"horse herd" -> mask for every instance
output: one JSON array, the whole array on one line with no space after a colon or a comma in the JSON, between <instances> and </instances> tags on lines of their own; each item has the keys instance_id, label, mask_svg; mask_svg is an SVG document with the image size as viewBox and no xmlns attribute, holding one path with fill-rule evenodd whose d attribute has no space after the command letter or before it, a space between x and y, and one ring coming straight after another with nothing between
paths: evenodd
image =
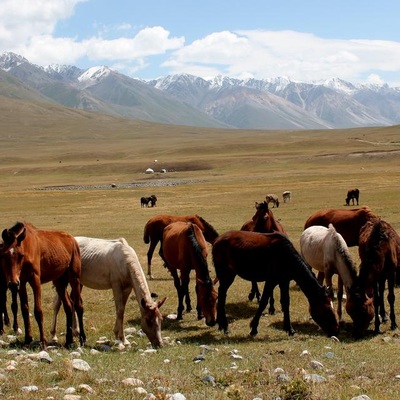
<instances>
[{"instance_id":1,"label":"horse herd","mask_svg":"<svg viewBox=\"0 0 400 400\"><path fill-rule=\"evenodd\" d=\"M394 306L394 289L400 261L400 238L390 224L384 221L369 208L319 210L308 218L300 238L300 253L296 250L281 224L276 221L267 201L255 204L256 211L252 219L244 223L240 230L229 231L219 235L212 225L198 215L179 216L158 214L145 223L143 239L149 246L147 254L147 272L149 279L153 278L151 261L156 247L160 241L159 254L172 276L178 297L177 319L182 319L184 311L191 311L192 307L189 291L190 271L196 270L197 319L204 319L208 326L217 325L225 333L229 332L225 308L228 290L237 276L252 283L248 299L258 298L258 308L250 324L250 335L257 335L260 317L269 303L269 314L275 313L273 288L279 286L284 328L290 336L294 333L289 314L290 294L289 287L291 280L295 281L308 300L310 316L328 336L337 336L342 316L343 288L346 293L345 309L353 321L353 334L355 338L363 337L371 321L375 318L374 334L379 332L380 322L388 320L384 305L384 291L387 282L391 329L397 328ZM13 227L3 230L0 246L0 333L5 332L3 323L9 323L6 305L7 288L12 294L13 329L17 332L17 294L19 298L25 330L25 344L30 344L33 339L30 325L27 284L33 288L34 315L39 328L40 342L44 347L47 343L43 327L43 313L41 305L41 284L52 281L56 290L53 311L52 339L56 340L56 322L59 309L62 303L66 316L66 347L73 343L74 321L77 317L77 332L81 346L86 340L83 323L82 286L100 290L112 289L116 308L115 337L125 343L123 324L125 307L130 294L133 290L141 312L141 326L154 348L164 345L161 334L162 316L160 309L166 299L156 302L152 298L143 269L134 250L123 238L111 240L73 236L66 232L41 230L26 222L17 222ZM337 312L333 307L332 274L338 274L338 301ZM212 280L207 262L208 252L207 242L212 245L212 259L217 279ZM361 263L358 272L348 248L358 246ZM257 282L266 282L260 295ZM312 269L318 270L318 278L313 274Z\"/></svg>"}]
</instances>

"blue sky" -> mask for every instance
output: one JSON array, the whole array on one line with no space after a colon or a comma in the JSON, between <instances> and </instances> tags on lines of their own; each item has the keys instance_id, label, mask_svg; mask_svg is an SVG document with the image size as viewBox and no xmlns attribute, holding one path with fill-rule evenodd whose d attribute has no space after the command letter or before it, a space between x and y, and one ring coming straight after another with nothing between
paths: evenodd
<instances>
[{"instance_id":1,"label":"blue sky","mask_svg":"<svg viewBox=\"0 0 400 400\"><path fill-rule=\"evenodd\" d=\"M285 76L297 81L315 81L336 77L355 83L366 82L387 83L391 86L400 86L400 30L398 20L400 13L400 1L347 0L331 2L318 0L252 1L230 1L150 0L146 1L116 0L109 2L102 0L0 0L0 53L11 51L24 56L30 61L43 66L54 63L75 65L84 69L95 66L106 65L132 77L150 79L177 73L188 73L206 78L221 75L239 78L253 77L259 79Z\"/></svg>"}]
</instances>

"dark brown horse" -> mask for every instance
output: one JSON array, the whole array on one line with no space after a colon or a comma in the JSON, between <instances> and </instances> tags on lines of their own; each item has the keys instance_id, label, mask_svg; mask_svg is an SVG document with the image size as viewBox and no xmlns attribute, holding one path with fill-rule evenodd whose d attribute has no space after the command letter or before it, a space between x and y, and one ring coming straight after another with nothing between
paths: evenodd
<instances>
[{"instance_id":1,"label":"dark brown horse","mask_svg":"<svg viewBox=\"0 0 400 400\"><path fill-rule=\"evenodd\" d=\"M317 211L308 218L303 229L306 229L311 226L318 225L328 227L330 223L334 226L336 231L342 235L348 247L356 246L358 245L360 229L367 222L379 218L369 207L362 207L349 210L347 209L326 209Z\"/></svg>"},{"instance_id":2,"label":"dark brown horse","mask_svg":"<svg viewBox=\"0 0 400 400\"><path fill-rule=\"evenodd\" d=\"M352 205L354 206L354 202L356 201L358 206L359 204L359 197L360 193L359 189L352 189L347 192L347 196L345 200L346 206L348 206L350 205L350 201L352 201Z\"/></svg>"},{"instance_id":3,"label":"dark brown horse","mask_svg":"<svg viewBox=\"0 0 400 400\"><path fill-rule=\"evenodd\" d=\"M246 280L252 281L265 282L263 291L258 309L250 325L251 329L250 335L256 335L260 317L266 306L274 288L279 285L281 293L281 303L284 316L284 328L291 336L295 332L290 322L289 307L290 302L289 291L290 280L295 280L309 301L311 315L316 323L330 336L338 333L339 325L337 316L333 308L331 300L327 295L326 288L320 285L308 266L294 247L286 235L278 232L264 234L252 232L238 231L230 231L218 237L213 246L212 252L214 265L219 282L217 316L218 328L228 334L228 324L226 316L225 307L227 292L237 275Z\"/></svg>"},{"instance_id":4,"label":"dark brown horse","mask_svg":"<svg viewBox=\"0 0 400 400\"><path fill-rule=\"evenodd\" d=\"M255 204L256 212L251 220L247 221L241 228L242 231L248 231L264 233L271 233L275 231L280 232L286 234L286 232L282 226L279 222L275 220L274 216L271 210L268 206L268 201L264 201L259 203L257 201ZM247 298L251 301L255 298L260 302L261 294L258 287L257 281L252 282L251 290ZM269 313L272 315L275 313L274 302L274 298L275 297L271 296L270 301Z\"/></svg>"},{"instance_id":5,"label":"dark brown horse","mask_svg":"<svg viewBox=\"0 0 400 400\"><path fill-rule=\"evenodd\" d=\"M384 293L386 281L388 286L388 294L387 298L390 308L391 329L393 330L397 328L394 306L395 298L394 290L396 271L400 266L400 238L390 224L382 220L368 221L362 228L360 232L359 247L359 254L361 261L359 276L359 282L358 293L360 298L369 297L373 296L375 309L375 325L374 334L380 333L380 317L382 318L382 322L386 322L388 318L384 306ZM360 308L358 304L348 305L353 308L355 314L358 314L357 321L353 319L354 323L354 334L357 338L363 336L368 326L364 310Z\"/></svg>"},{"instance_id":6,"label":"dark brown horse","mask_svg":"<svg viewBox=\"0 0 400 400\"><path fill-rule=\"evenodd\" d=\"M150 244L147 254L148 264L148 276L152 279L153 277L151 267L151 262L153 254L158 242L162 241L163 233L164 228L171 223L178 221L191 222L197 225L201 230L207 242L209 242L211 245L218 236L218 234L214 228L206 221L201 217L195 214L195 215L182 216L168 215L157 215L151 218L145 225L143 239L146 244Z\"/></svg>"},{"instance_id":7,"label":"dark brown horse","mask_svg":"<svg viewBox=\"0 0 400 400\"><path fill-rule=\"evenodd\" d=\"M178 301L177 320L183 319L184 301L186 299L186 311L190 312L192 308L189 292L190 271L195 270L196 276L197 311L198 319L205 317L205 321L208 326L214 326L216 322L216 310L217 294L210 276L207 261L207 244L201 230L197 225L190 222L177 221L170 224L164 229L160 254L165 262L165 265L171 273L178 296ZM179 270L180 276L177 275Z\"/></svg>"},{"instance_id":8,"label":"dark brown horse","mask_svg":"<svg viewBox=\"0 0 400 400\"><path fill-rule=\"evenodd\" d=\"M41 284L52 281L62 301L66 315L66 347L73 343L72 324L73 306L77 314L80 331L80 342L82 346L86 339L83 327L83 309L81 295L81 284L80 280L81 270L81 263L79 247L73 236L66 232L58 231L39 230L29 223L17 222L13 227L2 232L3 242L0 246L0 261L8 286L13 289L18 289L19 293L21 310L25 328L25 345L33 341L30 321L27 288L27 282L32 287L34 300L34 314L39 328L40 342L46 346L43 324L43 313L41 303ZM72 303L67 291L68 282L71 287Z\"/></svg>"}]
</instances>

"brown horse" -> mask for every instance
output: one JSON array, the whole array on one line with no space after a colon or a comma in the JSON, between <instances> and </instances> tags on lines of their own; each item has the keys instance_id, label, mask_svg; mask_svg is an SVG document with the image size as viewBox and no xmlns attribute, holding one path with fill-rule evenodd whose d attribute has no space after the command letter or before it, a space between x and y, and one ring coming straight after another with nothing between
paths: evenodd
<instances>
[{"instance_id":1,"label":"brown horse","mask_svg":"<svg viewBox=\"0 0 400 400\"><path fill-rule=\"evenodd\" d=\"M388 294L387 298L390 308L391 329L393 330L397 328L396 318L394 308L395 296L394 291L396 271L400 266L400 238L390 224L382 220L368 221L362 228L360 232L359 247L359 254L361 261L359 276L359 284L358 293L361 298L373 296L375 309L375 334L380 333L380 316L385 323L388 319L384 306L384 293L386 280L388 283ZM357 321L354 319L354 334L357 338L363 336L369 324L366 323L365 312L358 304L349 305L354 309L354 313L358 313Z\"/></svg>"},{"instance_id":2,"label":"brown horse","mask_svg":"<svg viewBox=\"0 0 400 400\"><path fill-rule=\"evenodd\" d=\"M178 295L178 301L177 320L183 319L184 299L186 302L186 311L190 312L192 308L189 292L189 288L190 274L191 270L195 270L196 276L197 312L198 320L205 316L205 321L208 326L214 326L216 322L216 310L217 294L213 282L210 277L207 261L208 254L206 241L201 230L197 225L190 222L177 221L168 225L164 230L161 246L160 254L172 276L174 280L174 284ZM180 277L178 277L178 269L180 272Z\"/></svg>"},{"instance_id":3,"label":"brown horse","mask_svg":"<svg viewBox=\"0 0 400 400\"><path fill-rule=\"evenodd\" d=\"M10 319L7 310L7 288L8 290L6 278L1 267L0 268L0 335L4 334L4 325L8 326L10 323ZM18 306L17 301L17 297L18 293L16 289L11 290L12 295L12 299L11 308L13 315L13 329L16 334L19 333L17 316Z\"/></svg>"},{"instance_id":4,"label":"brown horse","mask_svg":"<svg viewBox=\"0 0 400 400\"><path fill-rule=\"evenodd\" d=\"M379 218L369 207L362 207L349 210L345 209L326 209L317 211L308 218L305 224L304 229L314 225L319 225L328 227L330 223L334 226L336 231L342 235L348 247L356 246L358 245L360 229L367 222Z\"/></svg>"},{"instance_id":5,"label":"brown horse","mask_svg":"<svg viewBox=\"0 0 400 400\"><path fill-rule=\"evenodd\" d=\"M291 280L295 280L309 301L311 315L316 323L330 336L338 333L339 325L337 316L333 308L331 300L327 295L326 289L320 285L308 266L294 247L286 235L278 232L264 234L260 233L241 231L230 231L218 237L213 246L212 252L214 265L219 282L217 316L218 328L228 334L228 324L226 316L225 307L227 292L237 275L246 280L252 281L265 282L265 284L258 309L250 325L251 329L250 335L256 335L260 318L275 287L279 285L281 293L281 303L284 316L284 328L291 336L295 332L290 322L289 307L290 300L289 293L289 285Z\"/></svg>"},{"instance_id":6,"label":"brown horse","mask_svg":"<svg viewBox=\"0 0 400 400\"><path fill-rule=\"evenodd\" d=\"M247 221L241 228L242 231L248 231L264 233L271 233L275 231L280 232L286 234L286 232L282 226L279 222L275 220L274 216L271 210L268 206L268 201L264 201L260 203L256 202L255 204L256 212L251 220ZM260 302L261 294L258 287L257 282L253 281L251 286L251 290L247 298L251 301L255 298ZM275 313L274 302L274 298L275 297L271 296L270 301L269 314L273 315Z\"/></svg>"},{"instance_id":7,"label":"brown horse","mask_svg":"<svg viewBox=\"0 0 400 400\"><path fill-rule=\"evenodd\" d=\"M8 286L13 289L18 288L22 315L25 327L25 345L33 341L30 322L27 289L27 282L32 287L34 300L34 314L39 328L40 342L46 346L43 324L43 313L41 303L41 284L52 281L62 301L66 315L66 346L70 346L73 342L72 326L73 306L77 314L80 331L80 342L82 346L86 339L83 327L83 309L81 295L81 284L80 280L81 270L81 261L78 243L68 232L40 230L29 223L17 222L13 227L2 232L3 242L0 247L0 255L2 267ZM67 291L68 282L71 287L72 303Z\"/></svg>"},{"instance_id":8,"label":"brown horse","mask_svg":"<svg viewBox=\"0 0 400 400\"><path fill-rule=\"evenodd\" d=\"M146 244L150 244L147 254L148 264L148 275L152 280L153 278L151 267L151 262L153 254L158 242L162 241L163 233L164 228L172 222L181 221L194 223L200 228L207 242L209 242L211 245L218 236L218 234L214 228L206 221L201 217L197 215L180 216L170 215L156 215L149 220L145 225L143 239Z\"/></svg>"}]
</instances>

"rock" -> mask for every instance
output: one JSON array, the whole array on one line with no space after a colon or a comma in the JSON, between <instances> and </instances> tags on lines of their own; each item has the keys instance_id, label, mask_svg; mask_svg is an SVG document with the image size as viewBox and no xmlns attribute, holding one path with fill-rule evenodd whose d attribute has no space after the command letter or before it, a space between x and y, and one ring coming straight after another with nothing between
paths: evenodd
<instances>
[{"instance_id":1,"label":"rock","mask_svg":"<svg viewBox=\"0 0 400 400\"><path fill-rule=\"evenodd\" d=\"M310 363L311 367L314 369L323 369L324 366L323 365L321 362L314 360L313 359Z\"/></svg>"},{"instance_id":2,"label":"rock","mask_svg":"<svg viewBox=\"0 0 400 400\"><path fill-rule=\"evenodd\" d=\"M351 400L371 400L369 396L362 394L364 395L360 395L352 398Z\"/></svg>"},{"instance_id":3,"label":"rock","mask_svg":"<svg viewBox=\"0 0 400 400\"><path fill-rule=\"evenodd\" d=\"M176 394L169 395L167 398L170 400L186 400L186 398L183 394L179 393L174 393Z\"/></svg>"},{"instance_id":4,"label":"rock","mask_svg":"<svg viewBox=\"0 0 400 400\"><path fill-rule=\"evenodd\" d=\"M74 394L76 391L77 390L73 387L67 387L69 388L65 389L64 393L67 394Z\"/></svg>"},{"instance_id":5,"label":"rock","mask_svg":"<svg viewBox=\"0 0 400 400\"><path fill-rule=\"evenodd\" d=\"M123 380L122 379L122 383L127 386L134 386L139 387L137 386L142 386L145 384L140 379L134 378L127 378Z\"/></svg>"},{"instance_id":6,"label":"rock","mask_svg":"<svg viewBox=\"0 0 400 400\"><path fill-rule=\"evenodd\" d=\"M72 367L77 370L84 371L89 371L91 368L87 362L83 360L79 359L73 359L72 362Z\"/></svg>"},{"instance_id":7,"label":"rock","mask_svg":"<svg viewBox=\"0 0 400 400\"><path fill-rule=\"evenodd\" d=\"M327 381L326 378L323 377L317 374L305 374L303 378L304 378L305 381L315 383L322 383Z\"/></svg>"},{"instance_id":8,"label":"rock","mask_svg":"<svg viewBox=\"0 0 400 400\"><path fill-rule=\"evenodd\" d=\"M20 389L23 391L30 392L37 391L39 390L37 386L33 385L28 385L30 386L24 386Z\"/></svg>"},{"instance_id":9,"label":"rock","mask_svg":"<svg viewBox=\"0 0 400 400\"><path fill-rule=\"evenodd\" d=\"M78 387L78 391L81 392L86 392L92 394L96 393L95 392L94 389L92 389L89 385L85 384L80 384Z\"/></svg>"},{"instance_id":10,"label":"rock","mask_svg":"<svg viewBox=\"0 0 400 400\"><path fill-rule=\"evenodd\" d=\"M282 374L278 374L277 377L276 376L278 382L288 382L290 381L290 377L286 374L284 373L280 373Z\"/></svg>"},{"instance_id":11,"label":"rock","mask_svg":"<svg viewBox=\"0 0 400 400\"><path fill-rule=\"evenodd\" d=\"M215 379L212 375L206 374L208 375L206 375L202 378L202 382L206 383L210 383L210 384L214 385L216 384Z\"/></svg>"}]
</instances>

